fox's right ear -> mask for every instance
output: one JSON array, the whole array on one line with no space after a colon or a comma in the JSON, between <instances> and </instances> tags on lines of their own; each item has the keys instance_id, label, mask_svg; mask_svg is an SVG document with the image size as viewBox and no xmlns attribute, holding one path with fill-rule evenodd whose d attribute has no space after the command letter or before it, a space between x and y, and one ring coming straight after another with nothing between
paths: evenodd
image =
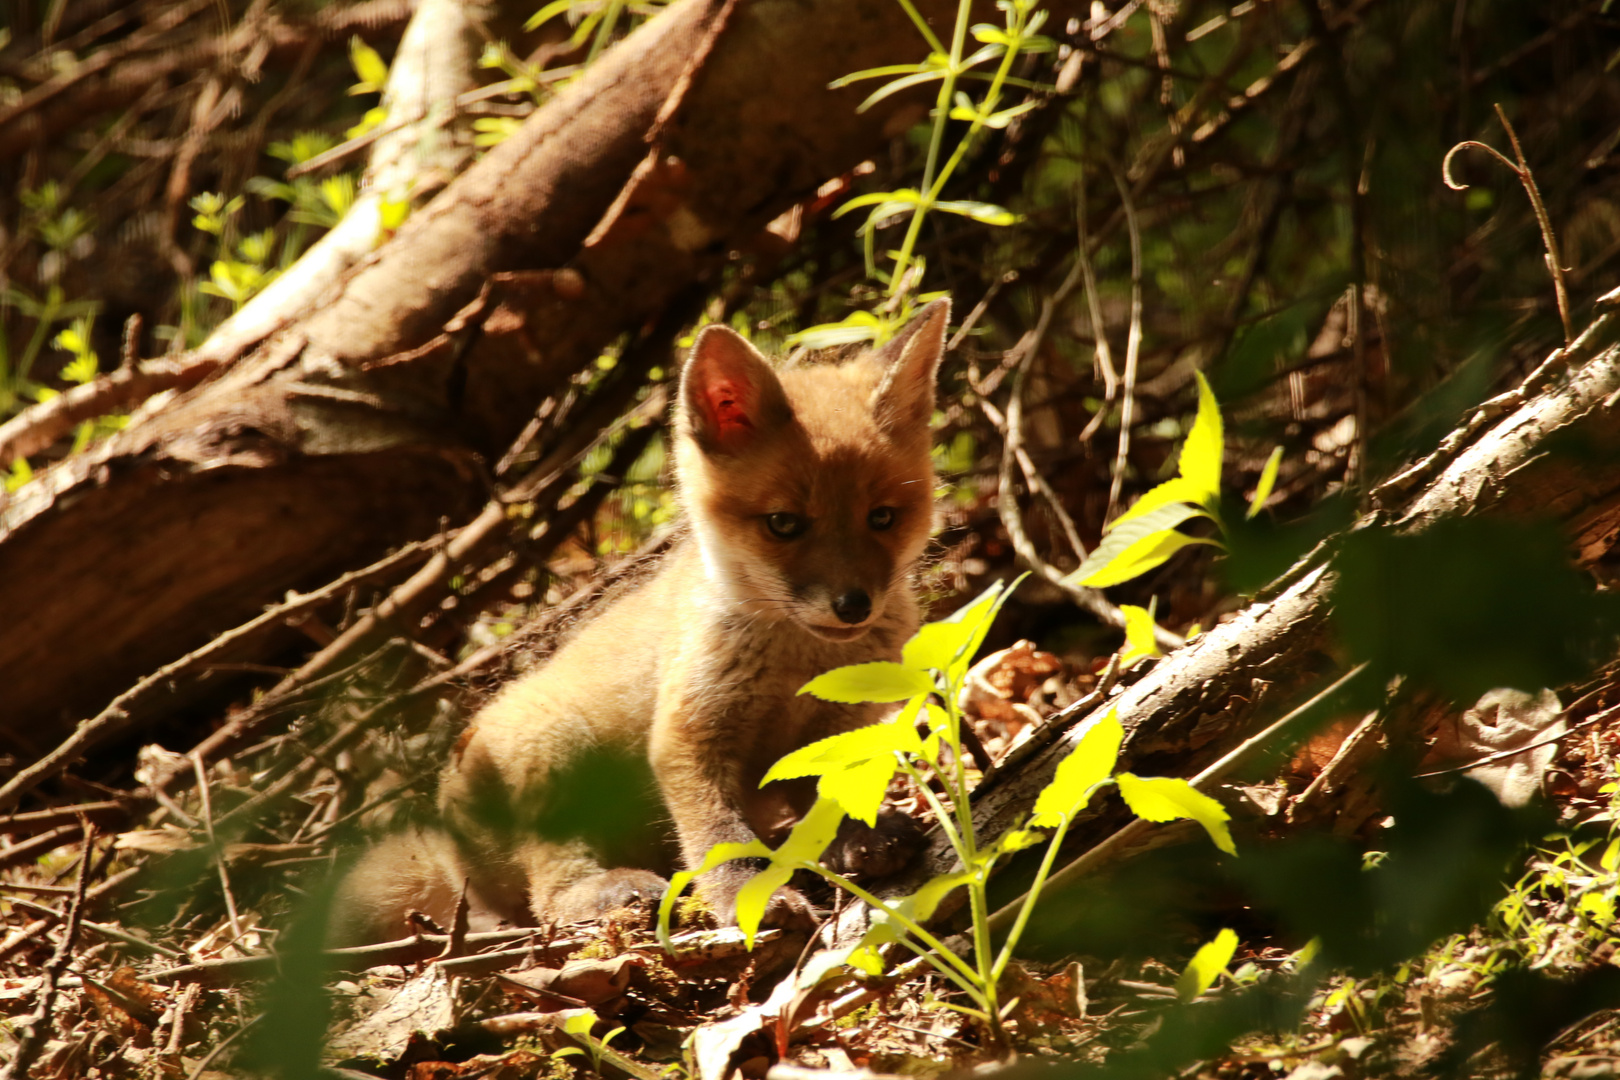
<instances>
[{"instance_id":1,"label":"fox's right ear","mask_svg":"<svg viewBox=\"0 0 1620 1080\"><path fill-rule=\"evenodd\" d=\"M779 380L765 358L746 340L724 325L711 324L700 331L692 347L682 377L680 393L680 424L706 452L736 453L745 449L764 431L777 427L791 418L791 410Z\"/></svg>"}]
</instances>

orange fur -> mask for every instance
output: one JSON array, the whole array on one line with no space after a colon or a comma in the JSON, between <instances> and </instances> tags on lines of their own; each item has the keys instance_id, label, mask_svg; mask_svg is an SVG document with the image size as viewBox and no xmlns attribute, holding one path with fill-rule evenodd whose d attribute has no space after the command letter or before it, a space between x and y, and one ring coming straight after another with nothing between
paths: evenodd
<instances>
[{"instance_id":1,"label":"orange fur","mask_svg":"<svg viewBox=\"0 0 1620 1080\"><path fill-rule=\"evenodd\" d=\"M477 715L440 780L441 827L393 837L367 852L340 889L340 936L353 940L396 936L412 907L446 923L465 879L474 925L588 918L635 898L655 899L674 863L695 865L715 842L778 839L815 796L809 782L758 784L775 759L812 741L880 719L880 706L831 704L797 693L803 683L834 666L898 657L919 619L910 575L930 536L933 482L928 424L949 306L941 301L926 308L891 344L842 363L772 365L725 327L707 327L692 346L674 419L677 484L691 534L647 581L615 602L540 670L510 685ZM751 867L733 864L704 876L699 892L727 918ZM783 888L767 912L768 922L803 925L812 913L801 895Z\"/></svg>"}]
</instances>

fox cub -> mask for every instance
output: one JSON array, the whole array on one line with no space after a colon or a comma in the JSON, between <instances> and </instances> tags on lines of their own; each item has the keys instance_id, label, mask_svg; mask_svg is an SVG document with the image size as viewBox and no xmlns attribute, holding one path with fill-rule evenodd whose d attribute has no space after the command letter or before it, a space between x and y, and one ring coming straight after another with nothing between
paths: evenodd
<instances>
[{"instance_id":1,"label":"fox cub","mask_svg":"<svg viewBox=\"0 0 1620 1080\"><path fill-rule=\"evenodd\" d=\"M883 706L830 704L797 692L811 678L838 665L897 659L920 619L910 576L929 538L933 487L929 425L949 306L943 299L928 306L888 345L840 363L771 364L740 336L717 324L698 334L682 377L674 424L676 476L689 533L652 576L607 608L543 667L509 686L476 715L440 779L441 827L397 835L367 852L340 888L338 935L351 940L396 938L415 909L447 926L465 887L473 927L587 919L638 899L657 900L674 865L695 866L715 843L760 838L774 845L814 799L813 781L774 782L761 790L760 779L778 758L806 744L881 719ZM909 820L891 814L873 830L848 821L828 860L847 872L886 874L909 856ZM698 881L699 893L722 919L733 920L736 892L757 867L727 863ZM801 893L783 887L766 910L768 924L811 926L815 911Z\"/></svg>"}]
</instances>

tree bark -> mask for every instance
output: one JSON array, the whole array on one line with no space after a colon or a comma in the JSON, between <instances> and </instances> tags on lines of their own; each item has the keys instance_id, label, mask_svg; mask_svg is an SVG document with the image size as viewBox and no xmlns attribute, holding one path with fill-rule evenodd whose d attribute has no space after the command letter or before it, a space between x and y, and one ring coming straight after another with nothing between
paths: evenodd
<instances>
[{"instance_id":1,"label":"tree bark","mask_svg":"<svg viewBox=\"0 0 1620 1080\"><path fill-rule=\"evenodd\" d=\"M0 632L0 669L8 673L0 746L30 756L142 674L247 618L291 588L307 588L480 505L488 492L487 467L546 397L626 331L644 326L682 291L711 280L770 219L867 157L921 115L917 99L898 96L857 114L865 89L828 90L839 75L921 56L926 47L893 0L757 0L740 3L680 0L601 58L581 79L443 191L310 311L292 315L262 342L227 334L203 344L188 361L211 378L158 408L143 410L121 435L54 468L0 504ZM934 0L918 6L937 27L947 26L955 6Z\"/></svg>"},{"instance_id":2,"label":"tree bark","mask_svg":"<svg viewBox=\"0 0 1620 1080\"><path fill-rule=\"evenodd\" d=\"M1418 532L1447 517L1484 515L1559 520L1570 537L1571 558L1585 566L1604 556L1620 535L1620 344L1620 318L1600 318L1575 344L1557 353L1521 387L1481 405L1436 454L1373 493L1381 508L1353 528L1387 524L1401 531ZM1023 821L1090 716L1113 707L1126 730L1119 769L1158 772L1153 762L1172 762L1174 774L1190 776L1217 760L1276 716L1334 661L1330 613L1335 577L1328 544L1300 563L1277 594L1260 600L1171 654L1031 752L1011 754L975 791L974 824L983 844ZM883 891L902 896L926 879L953 869L956 856L944 836L935 836L921 865ZM1111 812L1090 812L1069 831L1076 851L1094 845L1121 823ZM1579 454L1553 452L1555 441L1583 449Z\"/></svg>"}]
</instances>

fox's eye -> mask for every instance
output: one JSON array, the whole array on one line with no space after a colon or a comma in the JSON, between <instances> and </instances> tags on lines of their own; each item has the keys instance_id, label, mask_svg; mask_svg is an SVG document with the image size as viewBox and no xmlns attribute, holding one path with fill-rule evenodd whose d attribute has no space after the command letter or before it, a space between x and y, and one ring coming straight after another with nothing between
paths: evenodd
<instances>
[{"instance_id":1,"label":"fox's eye","mask_svg":"<svg viewBox=\"0 0 1620 1080\"><path fill-rule=\"evenodd\" d=\"M808 528L809 522L804 516L786 512L777 512L766 516L766 524L771 533L779 539L792 539L798 537Z\"/></svg>"},{"instance_id":2,"label":"fox's eye","mask_svg":"<svg viewBox=\"0 0 1620 1080\"><path fill-rule=\"evenodd\" d=\"M895 510L890 507L877 507L870 511L867 518L869 527L875 530L882 531L891 527L895 519Z\"/></svg>"}]
</instances>

